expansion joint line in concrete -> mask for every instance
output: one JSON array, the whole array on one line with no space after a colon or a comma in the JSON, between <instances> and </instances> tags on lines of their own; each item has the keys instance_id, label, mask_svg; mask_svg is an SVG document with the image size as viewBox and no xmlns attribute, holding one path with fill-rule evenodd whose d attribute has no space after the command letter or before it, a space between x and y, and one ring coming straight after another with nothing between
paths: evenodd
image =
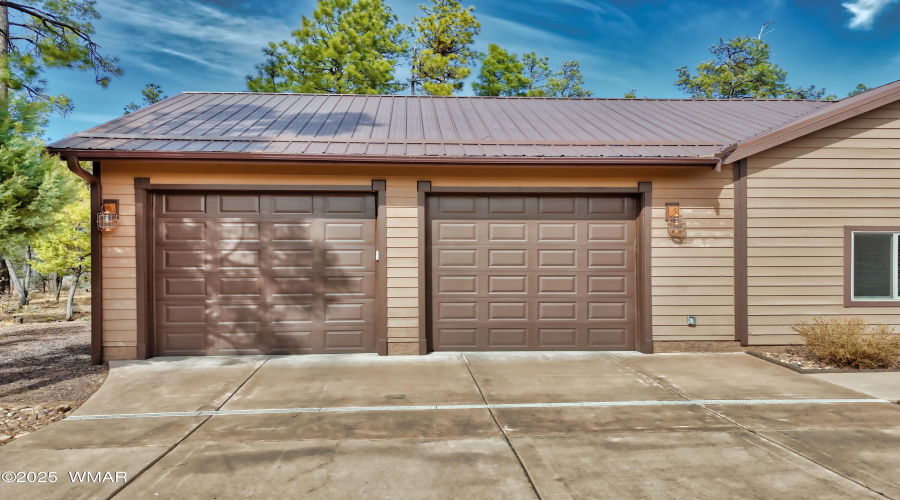
<instances>
[{"instance_id":1,"label":"expansion joint line in concrete","mask_svg":"<svg viewBox=\"0 0 900 500\"><path fill-rule=\"evenodd\" d=\"M708 405L723 404L714 400L708 401L690 400L688 396L659 380L638 370L614 355L609 355L633 371L652 380L656 383L673 393L685 399L685 401L693 401L706 411L721 419L726 421L776 447L786 451L826 469L843 478L867 489L872 492L882 496L887 496L882 493L874 490L866 484L850 477L813 458L779 443L763 435L716 410L708 407ZM881 399L845 400L836 399L838 400L791 400L789 401L802 402L872 402L891 403L891 401Z\"/></svg>"},{"instance_id":2,"label":"expansion joint line in concrete","mask_svg":"<svg viewBox=\"0 0 900 500\"><path fill-rule=\"evenodd\" d=\"M522 471L525 475L536 497L540 500L542 500L542 496L537 487L535 482L509 437L497 418L493 410L488 403L482 389L475 376L464 354L461 354L461 356L485 406L488 410L491 417L517 461Z\"/></svg>"},{"instance_id":3,"label":"expansion joint line in concrete","mask_svg":"<svg viewBox=\"0 0 900 500\"><path fill-rule=\"evenodd\" d=\"M99 415L80 415L67 417L66 421L141 418L174 417L221 416L266 414L331 413L403 411L428 411L527 408L551 408L608 407L659 406L749 405L835 404L892 403L882 399L747 399L745 400L680 400L618 401L547 403L480 404L397 406L326 407L286 408L278 408L243 410L224 410L163 412Z\"/></svg>"},{"instance_id":4,"label":"expansion joint line in concrete","mask_svg":"<svg viewBox=\"0 0 900 500\"><path fill-rule=\"evenodd\" d=\"M201 427L208 422L212 415L219 411L259 370L271 358L267 358L246 377L238 387L227 396L223 402L216 407L215 411L196 412L206 414L201 416L207 416L201 422L179 439L163 453L158 457L146 465L134 475L134 477L113 492L107 499L111 499L120 493L135 480L169 454L178 446L188 438ZM75 417L76 421L83 419Z\"/></svg>"}]
</instances>

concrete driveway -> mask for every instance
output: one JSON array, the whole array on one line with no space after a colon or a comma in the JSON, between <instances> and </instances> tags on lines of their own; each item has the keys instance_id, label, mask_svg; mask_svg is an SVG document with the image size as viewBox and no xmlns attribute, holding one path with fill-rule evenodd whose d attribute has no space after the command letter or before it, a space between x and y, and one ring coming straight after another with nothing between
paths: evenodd
<instances>
[{"instance_id":1,"label":"concrete driveway","mask_svg":"<svg viewBox=\"0 0 900 500\"><path fill-rule=\"evenodd\" d=\"M785 369L744 354L528 353L495 354L477 353L382 358L366 355L267 357L157 358L150 361L115 363L107 383L72 417L0 448L0 471L56 472L56 483L0 483L1 498L235 498L252 496L306 498L767 498L789 496L799 498L900 497L900 406ZM100 481L85 482L84 472L103 473Z\"/></svg>"}]
</instances>

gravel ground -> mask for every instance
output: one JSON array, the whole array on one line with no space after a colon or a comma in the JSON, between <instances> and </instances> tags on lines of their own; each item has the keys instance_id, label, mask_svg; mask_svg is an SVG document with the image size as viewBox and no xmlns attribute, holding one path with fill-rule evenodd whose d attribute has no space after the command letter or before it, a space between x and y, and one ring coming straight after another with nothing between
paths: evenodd
<instances>
[{"instance_id":1,"label":"gravel ground","mask_svg":"<svg viewBox=\"0 0 900 500\"><path fill-rule=\"evenodd\" d=\"M72 322L38 323L0 327L0 444L37 429L62 418L89 398L104 382L108 373L108 365L94 366L90 364L90 322L76 321Z\"/></svg>"}]
</instances>

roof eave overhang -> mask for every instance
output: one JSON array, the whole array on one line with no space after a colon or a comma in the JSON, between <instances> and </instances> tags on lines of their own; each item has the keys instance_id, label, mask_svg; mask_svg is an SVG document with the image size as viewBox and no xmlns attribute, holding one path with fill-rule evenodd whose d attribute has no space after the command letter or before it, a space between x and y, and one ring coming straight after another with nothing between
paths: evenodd
<instances>
[{"instance_id":1,"label":"roof eave overhang","mask_svg":"<svg viewBox=\"0 0 900 500\"><path fill-rule=\"evenodd\" d=\"M729 147L732 151L723 156L723 162L731 163L776 147L827 127L855 117L883 106L900 100L900 80L878 89L874 89L813 112L779 127L737 143Z\"/></svg>"},{"instance_id":2,"label":"roof eave overhang","mask_svg":"<svg viewBox=\"0 0 900 500\"><path fill-rule=\"evenodd\" d=\"M321 163L368 164L431 164L541 166L562 165L574 166L581 165L590 166L619 165L674 166L691 166L714 167L722 161L716 157L504 157L405 156L327 155L295 155L279 153L188 152L180 151L152 151L85 150L48 148L48 153L64 158L76 157L81 161L124 160L175 161L257 162Z\"/></svg>"}]
</instances>

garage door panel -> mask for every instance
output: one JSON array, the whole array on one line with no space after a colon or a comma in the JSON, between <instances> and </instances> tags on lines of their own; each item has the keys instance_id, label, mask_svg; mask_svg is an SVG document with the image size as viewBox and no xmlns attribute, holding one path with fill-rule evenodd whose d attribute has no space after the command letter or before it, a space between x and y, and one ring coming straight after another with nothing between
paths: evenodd
<instances>
[{"instance_id":1,"label":"garage door panel","mask_svg":"<svg viewBox=\"0 0 900 500\"><path fill-rule=\"evenodd\" d=\"M533 287L529 287L529 276L519 274L507 275L498 275L485 275L482 279L487 281L486 291L489 296L505 295L506 294L517 295L528 294Z\"/></svg>"},{"instance_id":2,"label":"garage door panel","mask_svg":"<svg viewBox=\"0 0 900 500\"><path fill-rule=\"evenodd\" d=\"M218 239L221 247L227 248L241 244L254 243L261 243L261 235L260 222L217 222Z\"/></svg>"},{"instance_id":3,"label":"garage door panel","mask_svg":"<svg viewBox=\"0 0 900 500\"><path fill-rule=\"evenodd\" d=\"M524 301L492 301L487 303L488 308L486 316L489 321L493 321L502 320L508 322L528 321L528 304Z\"/></svg>"},{"instance_id":4,"label":"garage door panel","mask_svg":"<svg viewBox=\"0 0 900 500\"><path fill-rule=\"evenodd\" d=\"M539 294L574 294L578 293L578 276L572 275L560 275L556 276L540 275L537 278L537 290Z\"/></svg>"},{"instance_id":5,"label":"garage door panel","mask_svg":"<svg viewBox=\"0 0 900 500\"><path fill-rule=\"evenodd\" d=\"M206 353L208 347L207 343L208 339L206 331L194 332L170 331L159 337L160 348L171 355L181 355L185 356L196 355L202 355Z\"/></svg>"},{"instance_id":6,"label":"garage door panel","mask_svg":"<svg viewBox=\"0 0 900 500\"><path fill-rule=\"evenodd\" d=\"M375 295L376 291L374 251L375 231L375 199L374 195L266 194L162 194L155 198L156 213L154 258L156 310L154 314L158 355L246 354L277 353L374 352Z\"/></svg>"},{"instance_id":7,"label":"garage door panel","mask_svg":"<svg viewBox=\"0 0 900 500\"><path fill-rule=\"evenodd\" d=\"M313 215L313 195L287 194L283 195L276 195L272 196L273 203L272 212L274 214L307 215Z\"/></svg>"},{"instance_id":8,"label":"garage door panel","mask_svg":"<svg viewBox=\"0 0 900 500\"><path fill-rule=\"evenodd\" d=\"M172 328L183 330L206 329L208 322L208 316L205 303L190 303L180 302L172 303L162 302L157 305L156 323L161 326L167 329Z\"/></svg>"},{"instance_id":9,"label":"garage door panel","mask_svg":"<svg viewBox=\"0 0 900 500\"><path fill-rule=\"evenodd\" d=\"M270 242L275 243L286 243L305 244L311 246L313 245L313 224L309 222L298 222L294 223L284 222L272 222L268 227L271 235Z\"/></svg>"},{"instance_id":10,"label":"garage door panel","mask_svg":"<svg viewBox=\"0 0 900 500\"><path fill-rule=\"evenodd\" d=\"M260 195L221 194L217 196L217 213L220 215L230 216L239 215L257 215L261 213L260 208Z\"/></svg>"},{"instance_id":11,"label":"garage door panel","mask_svg":"<svg viewBox=\"0 0 900 500\"><path fill-rule=\"evenodd\" d=\"M437 243L452 242L466 242L477 243L477 225L473 223L442 223L436 225L437 229L436 236Z\"/></svg>"},{"instance_id":12,"label":"garage door panel","mask_svg":"<svg viewBox=\"0 0 900 500\"><path fill-rule=\"evenodd\" d=\"M303 298L311 297L318 293L318 284L319 280L309 276L293 276L291 277L273 277L272 282L272 295L268 298L273 299L296 300Z\"/></svg>"},{"instance_id":13,"label":"garage door panel","mask_svg":"<svg viewBox=\"0 0 900 500\"><path fill-rule=\"evenodd\" d=\"M187 216L207 213L207 196L200 194L165 194L161 196L161 202L158 206L158 210L161 214L166 215Z\"/></svg>"},{"instance_id":14,"label":"garage door panel","mask_svg":"<svg viewBox=\"0 0 900 500\"><path fill-rule=\"evenodd\" d=\"M633 199L624 197L556 196L434 196L429 198L431 315L431 347L436 350L503 350L532 349L563 350L586 349L633 349L636 317L636 272L635 204Z\"/></svg>"},{"instance_id":15,"label":"garage door panel","mask_svg":"<svg viewBox=\"0 0 900 500\"><path fill-rule=\"evenodd\" d=\"M181 243L188 244L198 242L204 242L207 238L207 226L205 221L198 221L194 222L184 221L172 221L162 220L160 224L159 236L163 242L174 244Z\"/></svg>"},{"instance_id":16,"label":"garage door panel","mask_svg":"<svg viewBox=\"0 0 900 500\"><path fill-rule=\"evenodd\" d=\"M366 296L371 297L375 295L375 281L374 273L370 274L323 276L323 288L325 296L332 300L343 297L362 297Z\"/></svg>"},{"instance_id":17,"label":"garage door panel","mask_svg":"<svg viewBox=\"0 0 900 500\"><path fill-rule=\"evenodd\" d=\"M171 271L204 270L208 268L210 263L205 250L201 249L158 249L157 254L157 268L161 271Z\"/></svg>"},{"instance_id":18,"label":"garage door panel","mask_svg":"<svg viewBox=\"0 0 900 500\"><path fill-rule=\"evenodd\" d=\"M633 343L628 340L634 337L633 331L628 328L592 328L588 330L588 348L597 347L618 347L622 349L634 349Z\"/></svg>"},{"instance_id":19,"label":"garage door panel","mask_svg":"<svg viewBox=\"0 0 900 500\"><path fill-rule=\"evenodd\" d=\"M537 241L541 242L564 243L577 243L579 240L579 225L576 223L564 223L541 223L537 225Z\"/></svg>"},{"instance_id":20,"label":"garage door panel","mask_svg":"<svg viewBox=\"0 0 900 500\"><path fill-rule=\"evenodd\" d=\"M514 223L509 222L505 223L488 223L487 243L508 242L520 242L524 243L528 241L529 235L529 226L525 223Z\"/></svg>"},{"instance_id":21,"label":"garage door panel","mask_svg":"<svg viewBox=\"0 0 900 500\"><path fill-rule=\"evenodd\" d=\"M315 303L311 302L304 303L300 302L286 304L270 304L269 325L276 326L280 326L317 323L321 322L321 318L317 318Z\"/></svg>"},{"instance_id":22,"label":"garage door panel","mask_svg":"<svg viewBox=\"0 0 900 500\"><path fill-rule=\"evenodd\" d=\"M186 276L174 275L176 276L158 276L156 285L158 292L158 297L163 300L201 300L205 298L208 292L208 286L207 277L202 275Z\"/></svg>"},{"instance_id":23,"label":"garage door panel","mask_svg":"<svg viewBox=\"0 0 900 500\"><path fill-rule=\"evenodd\" d=\"M595 246L616 245L624 243L634 243L634 236L631 224L619 223L606 223L604 224L589 224L587 230L589 243Z\"/></svg>"},{"instance_id":24,"label":"garage door panel","mask_svg":"<svg viewBox=\"0 0 900 500\"><path fill-rule=\"evenodd\" d=\"M539 328L537 343L540 348L548 349L575 348L579 347L578 342L578 328Z\"/></svg>"},{"instance_id":25,"label":"garage door panel","mask_svg":"<svg viewBox=\"0 0 900 500\"><path fill-rule=\"evenodd\" d=\"M527 348L529 344L528 339L528 328L487 328L487 334L488 344L484 347L488 350L493 349L523 349Z\"/></svg>"},{"instance_id":26,"label":"garage door panel","mask_svg":"<svg viewBox=\"0 0 900 500\"><path fill-rule=\"evenodd\" d=\"M255 249L251 250L218 250L216 254L216 261L218 270L226 271L237 270L259 270L261 262L261 249Z\"/></svg>"},{"instance_id":27,"label":"garage door panel","mask_svg":"<svg viewBox=\"0 0 900 500\"><path fill-rule=\"evenodd\" d=\"M371 350L369 339L373 338L373 334L371 329L345 329L329 328L324 331L324 346L323 350L326 352L365 352Z\"/></svg>"}]
</instances>

